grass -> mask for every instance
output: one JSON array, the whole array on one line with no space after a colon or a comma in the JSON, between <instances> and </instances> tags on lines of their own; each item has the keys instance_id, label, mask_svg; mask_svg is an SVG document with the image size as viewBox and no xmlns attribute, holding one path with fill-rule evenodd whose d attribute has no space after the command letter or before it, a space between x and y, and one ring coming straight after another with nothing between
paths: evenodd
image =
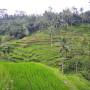
<instances>
[{"instance_id":1,"label":"grass","mask_svg":"<svg viewBox=\"0 0 90 90\"><path fill-rule=\"evenodd\" d=\"M55 30L57 31L53 33L53 38L54 42L53 43L53 47L51 47L50 42L50 37L49 33L50 34L49 30L39 31L31 35L32 36L24 37L23 39L17 40L13 40L9 42L6 42L10 45L14 47L14 48L13 52L4 55L0 53L0 60L4 60L8 61L8 60L17 62L24 61L29 62L27 61L31 62L31 61L35 62L39 62L44 63L48 65L57 67L60 62L61 62L62 58L62 54L59 52L61 48L62 38L65 38L67 41L66 46L68 46L72 51L70 53L71 57L73 53L78 54L76 53L80 53L84 51L85 53L85 55L79 55L79 60L85 61L83 60L88 60L89 56L88 54L90 45L90 34L89 29L90 31L90 26L88 25L82 25L80 26L69 26L67 30L63 28L64 29ZM77 59L78 56L76 55L73 59L73 60ZM64 52L63 55L64 56L65 56ZM46 41L48 42L45 42Z\"/></svg>"},{"instance_id":2,"label":"grass","mask_svg":"<svg viewBox=\"0 0 90 90\"><path fill-rule=\"evenodd\" d=\"M48 34L48 30L43 31L35 33L30 36L26 37L22 39L9 42L10 45L14 46L14 48L13 52L12 52L3 57L0 59L4 59L18 62L19 61L28 61L41 62L49 65L56 66L57 66L58 62L60 62L60 61L62 57L59 56L61 56L61 52L60 54L59 51L61 48L62 38L65 38L67 40L67 44L66 44L71 50L72 48L72 50L71 54L75 52L75 53L85 51L85 53L88 53L89 49L89 40L90 42L89 29L90 27L89 26L85 27L87 26L71 26L73 27L68 27L68 29L66 30L58 30L59 33L54 33L53 38L54 42L53 43L53 47L51 47L50 42L50 35ZM79 58L82 59L83 57L87 57L87 58L90 56L86 55L88 56L79 55ZM86 32L85 31L88 27L88 32ZM43 42L43 41L47 41L48 42ZM82 32L82 28L83 30L84 32ZM81 30L81 34L80 32ZM77 59L77 56L76 57Z\"/></svg>"},{"instance_id":3,"label":"grass","mask_svg":"<svg viewBox=\"0 0 90 90\"><path fill-rule=\"evenodd\" d=\"M69 90L67 86L65 85L63 81L58 78L56 74L55 74L53 69L48 67L41 64L31 63L17 63L19 64L15 63L17 64L13 63L0 63L0 66L2 66L2 68L0 68L0 78L1 76L0 81L0 90L7 90L7 87L10 90L63 90L61 89L65 90Z\"/></svg>"},{"instance_id":4,"label":"grass","mask_svg":"<svg viewBox=\"0 0 90 90\"><path fill-rule=\"evenodd\" d=\"M48 30L42 31L40 31L22 39L18 40L13 40L9 42L6 43L10 45L15 48L13 50L11 53L3 54L4 53L0 52L0 60L10 61L19 62L19 63L4 62L0 62L0 90L90 90L90 82L84 79L82 76L78 75L72 75L74 74L68 75L64 75L61 73L56 69L48 67L47 65L60 68L60 66L58 66L64 57L62 57L62 55L59 51L61 47L62 39L63 38L65 38L67 41L66 45L73 51L69 54L76 53L74 54L85 52L85 55L81 54L77 56L77 55L72 59L71 59L72 61L77 60L84 62L88 61L90 58L90 57L88 54L88 53L90 49L90 28L89 24L88 26L80 25L82 26L69 26L67 30L63 29L64 30L58 30L58 34L56 31L53 35L53 37L54 43L53 41L53 45L51 48L50 41L50 35L47 33L49 32ZM31 62L33 62L34 63L29 63ZM26 62L28 62L28 63L24 63ZM45 65L43 65L43 64L47 64ZM42 64L39 63L44 63ZM22 61L23 63L21 63ZM66 63L68 63L67 61ZM45 42L46 41L48 42Z\"/></svg>"},{"instance_id":5,"label":"grass","mask_svg":"<svg viewBox=\"0 0 90 90\"><path fill-rule=\"evenodd\" d=\"M60 73L59 72L57 69L48 67L48 66L38 63L28 63L22 62L24 63L19 63L1 62L0 65L0 90L90 90L90 82L87 81L81 77L77 75L71 75L73 76L69 75L68 76L66 75L62 75L64 74Z\"/></svg>"}]
</instances>

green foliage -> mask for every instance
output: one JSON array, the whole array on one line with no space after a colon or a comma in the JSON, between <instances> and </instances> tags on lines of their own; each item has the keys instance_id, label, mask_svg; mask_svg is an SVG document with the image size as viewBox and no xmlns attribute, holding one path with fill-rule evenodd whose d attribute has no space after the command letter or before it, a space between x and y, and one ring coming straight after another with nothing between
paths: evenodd
<instances>
[{"instance_id":1,"label":"green foliage","mask_svg":"<svg viewBox=\"0 0 90 90\"><path fill-rule=\"evenodd\" d=\"M84 62L90 61L89 60L90 56L89 49L90 51L90 31L89 33L90 26L82 25L80 26L68 26L68 27L67 31L65 28L59 29L57 29L54 33L54 29L53 31L52 44L52 48L51 45L51 41L50 36L48 32L48 30L40 31L37 32L27 37L22 38L24 39L14 40L8 41L8 44L9 46L15 48L11 50L10 53L4 54L1 53L0 56L1 54L0 60L6 60L17 62L23 61L29 62L33 61L35 62L39 62L55 67L59 67L57 68L61 69L61 65L63 61L64 63L64 73L82 73L83 70L87 70L88 71L89 70L88 66L90 66ZM8 50L4 48L7 46L3 47L1 47L1 51L3 49ZM82 75L85 76L85 73ZM87 71L88 74L89 76L89 71L88 73ZM62 52L59 51L62 50ZM86 31L87 29L87 33ZM85 66L86 64L86 68ZM59 33L56 33L57 32Z\"/></svg>"},{"instance_id":2,"label":"green foliage","mask_svg":"<svg viewBox=\"0 0 90 90\"><path fill-rule=\"evenodd\" d=\"M43 90L41 89L48 90L90 90L90 85L87 81L83 79L83 77L88 80L90 80L90 23L90 11L83 13L83 9L81 7L81 13L77 15L77 8L73 7L73 12L68 9L63 10L63 12L59 13L55 13L51 11L52 7L48 8L50 9L49 11L45 11L45 13L41 16L37 16L33 15L29 16L24 14L25 13L21 11L20 10L19 15L12 16L14 15L9 16L4 13L0 12L2 17L1 19L0 17L0 61L25 62L38 62L46 64L50 66L56 67L60 69L61 70L62 68L62 72L66 74L74 73L78 74L79 73L83 75L82 79L78 76L64 76L57 73L52 69L46 66L40 64L32 63L27 63L29 64L23 63L17 63L19 64L13 63L1 63L0 68L0 90L10 90L8 89L15 90L28 90L28 88L31 90ZM5 9L1 9L1 11L8 11Z\"/></svg>"},{"instance_id":3,"label":"green foliage","mask_svg":"<svg viewBox=\"0 0 90 90\"><path fill-rule=\"evenodd\" d=\"M0 67L3 67L1 68L0 69L0 90L6 90L7 88L13 90L21 90L19 89L26 90L61 90L61 89L65 90L69 90L69 87L68 89L67 85L64 84L63 80L60 79L53 69L48 67L41 64L31 63L17 63L19 64L15 63L0 63ZM3 75L4 73L4 77Z\"/></svg>"},{"instance_id":4,"label":"green foliage","mask_svg":"<svg viewBox=\"0 0 90 90\"><path fill-rule=\"evenodd\" d=\"M51 68L45 65L38 63L24 63L26 62L20 63L15 63L5 62L1 62L0 65L0 90L5 90L9 89L14 90L18 90L22 89L23 90L90 90L90 82L86 81L82 76L76 75L64 75L61 73L59 73L57 69Z\"/></svg>"},{"instance_id":5,"label":"green foliage","mask_svg":"<svg viewBox=\"0 0 90 90\"><path fill-rule=\"evenodd\" d=\"M73 12L68 8L59 13L52 12L52 10L46 11L42 14L44 15L34 15L28 16L30 15L25 15L25 12L23 11L18 11L18 15L17 13L14 15L10 15L7 13L5 13L9 10L6 9L0 9L1 10L0 13L0 14L2 18L0 18L0 35L7 35L11 37L11 38L18 39L22 38L28 35L33 33L34 32L41 30L45 30L52 26L57 29L63 27L67 30L68 29L68 25L72 26L73 25L77 26L77 27L81 25L82 23L82 25L88 23L88 25L90 21L89 18L90 17L89 14L90 12L89 11L85 12L85 13L81 11L81 13L79 14L75 12L77 11L78 13L77 8L74 7L73 10L74 8L74 12ZM81 10L83 10L82 8Z\"/></svg>"}]
</instances>

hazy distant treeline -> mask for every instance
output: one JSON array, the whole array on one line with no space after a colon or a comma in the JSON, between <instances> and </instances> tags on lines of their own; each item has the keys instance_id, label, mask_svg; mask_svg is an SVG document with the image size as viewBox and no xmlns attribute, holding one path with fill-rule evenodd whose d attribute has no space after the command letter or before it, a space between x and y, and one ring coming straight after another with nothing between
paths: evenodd
<instances>
[{"instance_id":1,"label":"hazy distant treeline","mask_svg":"<svg viewBox=\"0 0 90 90\"><path fill-rule=\"evenodd\" d=\"M90 11L88 11L84 12L83 8L79 8L81 9L79 11L78 9L74 7L71 9L68 8L63 10L62 12L58 13L52 12L52 8L50 7L49 6L49 10L46 11L42 14L44 15L28 15L23 11L16 11L15 14L11 15L10 16L7 12L9 11L6 9L0 9L0 35L7 35L13 38L21 38L27 35L31 34L31 33L41 29L44 30L42 29L47 29L48 27L53 26L53 28L58 28L62 26L69 25L77 25L86 23L90 23Z\"/></svg>"}]
</instances>

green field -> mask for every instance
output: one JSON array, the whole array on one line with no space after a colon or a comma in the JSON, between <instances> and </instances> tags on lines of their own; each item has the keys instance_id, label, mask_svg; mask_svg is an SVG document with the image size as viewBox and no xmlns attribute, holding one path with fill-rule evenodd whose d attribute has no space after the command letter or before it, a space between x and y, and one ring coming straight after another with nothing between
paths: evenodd
<instances>
[{"instance_id":1,"label":"green field","mask_svg":"<svg viewBox=\"0 0 90 90\"><path fill-rule=\"evenodd\" d=\"M6 7L7 7L4 2L2 3L5 7L1 7L0 10L0 90L90 90L90 11L87 7L87 9L83 6L84 0L82 0L83 2L78 4L83 4L78 7L76 7L77 5L76 0L75 2L75 6L71 7L65 7L67 8L62 7L60 11L58 7L58 13L55 8L55 7L52 6L54 5L53 1L44 1L48 4L52 5L47 8L43 8L43 2L40 2L42 9L45 9L43 13L40 13L36 10L40 10L37 6L39 2L35 3L36 1L28 3L30 1L25 1L28 5L32 3L36 12L32 14L32 8L30 8L30 13L28 7L26 12L22 10L26 8L25 4L23 9L22 7L20 11L21 3L22 5L24 0L21 2L18 2L17 5L20 3L19 11L18 8L14 11L12 5L12 8L13 12L8 10ZM54 2L59 5L61 2L63 5L62 1L58 0ZM10 0L7 0L7 4L12 4ZM72 1L67 0L69 3L66 4L69 4ZM59 1L60 1L60 3L58 4ZM87 2L86 0L85 5Z\"/></svg>"},{"instance_id":2,"label":"green field","mask_svg":"<svg viewBox=\"0 0 90 90\"><path fill-rule=\"evenodd\" d=\"M25 62L21 63L7 63L1 62L0 65L0 90L90 90L90 82L87 81L78 75L66 75L66 76L59 72L57 69L51 68L42 64L36 63L23 63Z\"/></svg>"},{"instance_id":3,"label":"green field","mask_svg":"<svg viewBox=\"0 0 90 90\"><path fill-rule=\"evenodd\" d=\"M73 58L68 58L71 60L75 60L79 59L80 61L84 61L89 59L90 40L90 31L89 33L90 26L84 26L86 25L82 26L73 26L68 27L67 31L65 28L61 29L59 29L53 32L53 39L52 48L51 45L49 31L50 30L39 31L27 37L25 37L22 39L16 40L12 40L1 46L2 49L5 48L5 45L8 46L15 48L9 53L7 53L3 55L3 54L4 53L0 52L1 57L0 55L0 60L13 61L17 62L21 61L25 61L29 62L27 61L39 62L47 64L53 66L58 66L58 62L59 64L63 57L64 59L65 57L65 53L60 53L60 49L62 48L62 39L64 38L66 41L66 47L68 47L70 51L68 56ZM86 54L82 54L83 51Z\"/></svg>"},{"instance_id":4,"label":"green field","mask_svg":"<svg viewBox=\"0 0 90 90\"><path fill-rule=\"evenodd\" d=\"M53 32L52 43L52 48L51 45L51 39L49 34L49 30L39 31L36 32L31 35L28 36L18 40L11 40L4 43L1 43L0 48L0 90L90 90L90 83L89 79L90 73L89 75L90 67L90 52L89 54L90 48L90 34L89 29L90 31L90 26L86 25L81 25L79 26L72 26L68 27L68 29L63 28L61 29L57 29L57 30ZM61 54L60 51L61 47L62 49L62 40L65 39L66 41L65 46L69 48L68 56L69 58L67 61L65 58L65 52L64 50ZM62 74L61 69L62 69L60 65L64 62L65 60L64 66L64 70L65 74ZM76 62L80 63L77 66L77 74L76 71Z\"/></svg>"}]
</instances>

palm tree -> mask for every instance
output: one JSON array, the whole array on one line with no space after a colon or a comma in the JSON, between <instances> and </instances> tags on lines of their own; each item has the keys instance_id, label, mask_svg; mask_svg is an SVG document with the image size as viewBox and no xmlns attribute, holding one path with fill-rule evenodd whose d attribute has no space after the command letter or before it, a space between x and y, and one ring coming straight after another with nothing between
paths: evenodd
<instances>
[{"instance_id":1,"label":"palm tree","mask_svg":"<svg viewBox=\"0 0 90 90\"><path fill-rule=\"evenodd\" d=\"M81 8L80 9L82 21L82 25L83 23L83 10L85 9Z\"/></svg>"},{"instance_id":2,"label":"palm tree","mask_svg":"<svg viewBox=\"0 0 90 90\"><path fill-rule=\"evenodd\" d=\"M52 47L53 41L53 37L52 33L53 29L53 23L51 19L50 22L50 38L51 42L50 40L51 44L51 48ZM50 14L52 13L52 7L48 7Z\"/></svg>"},{"instance_id":3,"label":"palm tree","mask_svg":"<svg viewBox=\"0 0 90 90\"><path fill-rule=\"evenodd\" d=\"M72 7L73 14L76 14L77 16L78 12L78 11L76 7Z\"/></svg>"}]
</instances>

